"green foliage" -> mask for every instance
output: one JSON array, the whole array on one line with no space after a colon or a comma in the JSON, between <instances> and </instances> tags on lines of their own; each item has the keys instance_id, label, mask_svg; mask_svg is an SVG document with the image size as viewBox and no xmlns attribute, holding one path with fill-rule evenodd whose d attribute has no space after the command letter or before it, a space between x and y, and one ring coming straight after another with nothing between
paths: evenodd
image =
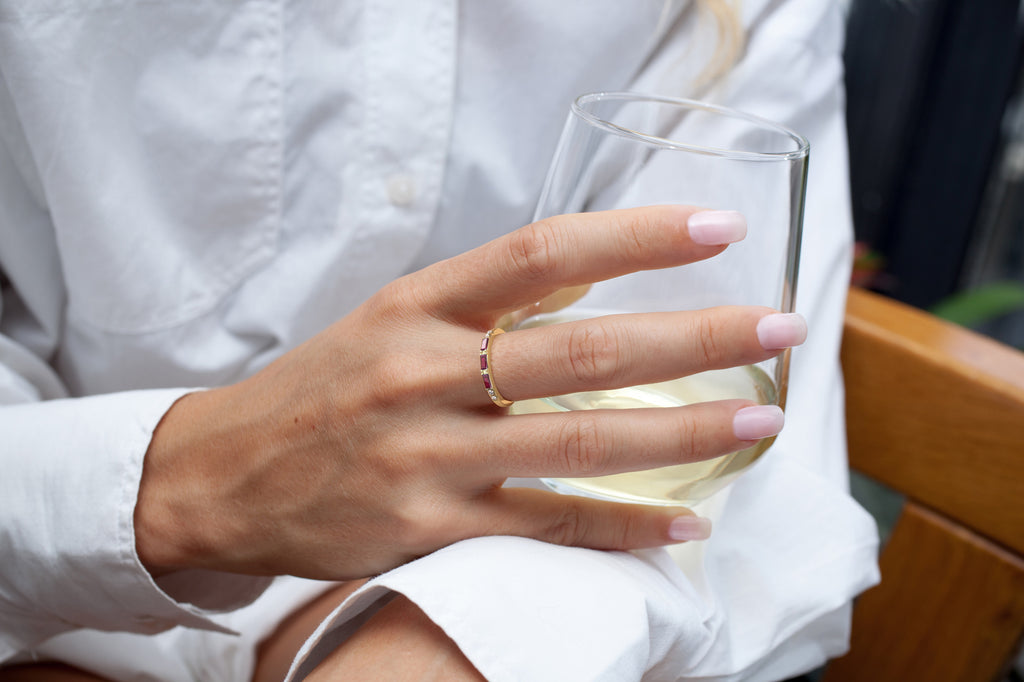
<instances>
[{"instance_id":1,"label":"green foliage","mask_svg":"<svg viewBox=\"0 0 1024 682\"><path fill-rule=\"evenodd\" d=\"M1024 311L1024 283L1013 281L1000 281L951 295L931 308L933 314L966 327L972 327L1017 311Z\"/></svg>"}]
</instances>

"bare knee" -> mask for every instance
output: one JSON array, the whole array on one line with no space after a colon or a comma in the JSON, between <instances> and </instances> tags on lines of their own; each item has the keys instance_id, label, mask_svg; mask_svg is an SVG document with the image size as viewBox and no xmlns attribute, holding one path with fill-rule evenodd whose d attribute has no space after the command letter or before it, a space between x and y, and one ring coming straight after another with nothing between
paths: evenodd
<instances>
[{"instance_id":1,"label":"bare knee","mask_svg":"<svg viewBox=\"0 0 1024 682\"><path fill-rule=\"evenodd\" d=\"M339 585L299 608L283 621L278 626L269 636L262 641L257 652L257 659L252 682L279 682L284 679L295 655L305 641L326 617L353 592L366 581L363 580L345 582Z\"/></svg>"},{"instance_id":2,"label":"bare knee","mask_svg":"<svg viewBox=\"0 0 1024 682\"><path fill-rule=\"evenodd\" d=\"M349 679L398 679L425 682L479 682L485 679L462 653L456 644L412 602L400 594L375 614L351 637L325 659L307 679L311 682L332 682Z\"/></svg>"}]
</instances>

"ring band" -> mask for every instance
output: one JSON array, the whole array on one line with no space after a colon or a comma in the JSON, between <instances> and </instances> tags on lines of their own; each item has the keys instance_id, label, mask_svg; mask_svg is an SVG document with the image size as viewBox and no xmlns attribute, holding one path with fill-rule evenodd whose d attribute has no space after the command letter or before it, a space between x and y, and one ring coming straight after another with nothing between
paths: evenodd
<instances>
[{"instance_id":1,"label":"ring band","mask_svg":"<svg viewBox=\"0 0 1024 682\"><path fill-rule=\"evenodd\" d=\"M490 373L491 368L490 353L491 341L496 336L505 333L503 329L497 327L488 331L483 337L480 348L480 371L485 389L493 403L499 407L503 408L512 405L514 401L508 400L501 395L496 386Z\"/></svg>"}]
</instances>

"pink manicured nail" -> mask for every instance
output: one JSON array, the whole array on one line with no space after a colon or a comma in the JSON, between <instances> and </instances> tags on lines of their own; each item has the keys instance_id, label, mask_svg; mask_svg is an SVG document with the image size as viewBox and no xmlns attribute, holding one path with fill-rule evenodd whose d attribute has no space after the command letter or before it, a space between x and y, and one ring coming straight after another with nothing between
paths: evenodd
<instances>
[{"instance_id":1,"label":"pink manicured nail","mask_svg":"<svg viewBox=\"0 0 1024 682\"><path fill-rule=\"evenodd\" d=\"M734 414L733 427L735 437L741 440L750 441L774 436L781 432L785 421L782 409L774 405L759 405L740 409Z\"/></svg>"},{"instance_id":2,"label":"pink manicured nail","mask_svg":"<svg viewBox=\"0 0 1024 682\"><path fill-rule=\"evenodd\" d=\"M670 522L668 533L671 539L677 541L687 541L704 540L711 536L711 521L706 518L687 515L677 517Z\"/></svg>"},{"instance_id":3,"label":"pink manicured nail","mask_svg":"<svg viewBox=\"0 0 1024 682\"><path fill-rule=\"evenodd\" d=\"M742 240L747 235L747 225L745 217L737 211L727 210L723 211L702 211L691 215L688 220L687 225L690 238L694 243L713 246L729 244Z\"/></svg>"},{"instance_id":4,"label":"pink manicured nail","mask_svg":"<svg viewBox=\"0 0 1024 682\"><path fill-rule=\"evenodd\" d=\"M758 339L762 347L767 350L778 350L802 344L807 338L807 323L801 315L794 313L785 314L779 313L765 316L757 324L756 331Z\"/></svg>"}]
</instances>

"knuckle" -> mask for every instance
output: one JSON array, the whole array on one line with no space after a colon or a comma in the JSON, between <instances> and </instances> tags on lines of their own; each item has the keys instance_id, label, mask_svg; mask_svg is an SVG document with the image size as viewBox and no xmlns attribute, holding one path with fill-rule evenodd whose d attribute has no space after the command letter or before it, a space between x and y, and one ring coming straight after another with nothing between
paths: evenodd
<instances>
[{"instance_id":1,"label":"knuckle","mask_svg":"<svg viewBox=\"0 0 1024 682\"><path fill-rule=\"evenodd\" d=\"M364 304L374 319L389 320L404 317L410 305L409 292L401 280L393 280L383 286Z\"/></svg>"},{"instance_id":2,"label":"knuckle","mask_svg":"<svg viewBox=\"0 0 1024 682\"><path fill-rule=\"evenodd\" d=\"M576 502L568 501L551 521L545 533L549 541L555 544L571 546L582 544L588 533L588 527L587 518L580 506Z\"/></svg>"},{"instance_id":3,"label":"knuckle","mask_svg":"<svg viewBox=\"0 0 1024 682\"><path fill-rule=\"evenodd\" d=\"M595 322L575 328L569 333L567 354L572 374L576 380L585 383L614 377L620 365L619 343L616 334L605 326Z\"/></svg>"},{"instance_id":4,"label":"knuckle","mask_svg":"<svg viewBox=\"0 0 1024 682\"><path fill-rule=\"evenodd\" d=\"M526 275L529 279L545 280L550 277L557 266L556 241L552 225L546 221L539 221L518 230L510 235L508 243L509 255L515 268Z\"/></svg>"},{"instance_id":5,"label":"knuckle","mask_svg":"<svg viewBox=\"0 0 1024 682\"><path fill-rule=\"evenodd\" d=\"M644 517L641 511L625 510L618 515L615 523L607 523L607 530L608 537L605 544L608 549L625 549L631 546L634 539L642 536L644 529Z\"/></svg>"},{"instance_id":6,"label":"knuckle","mask_svg":"<svg viewBox=\"0 0 1024 682\"><path fill-rule=\"evenodd\" d=\"M622 241L621 248L629 262L643 262L650 258L652 245L649 236L657 232L652 224L652 218L646 212L634 217L625 223L619 231Z\"/></svg>"},{"instance_id":7,"label":"knuckle","mask_svg":"<svg viewBox=\"0 0 1024 682\"><path fill-rule=\"evenodd\" d=\"M446 295L443 283L421 272L417 272L393 280L385 284L363 303L361 312L366 319L377 323L390 325L415 323L435 311L442 309Z\"/></svg>"},{"instance_id":8,"label":"knuckle","mask_svg":"<svg viewBox=\"0 0 1024 682\"><path fill-rule=\"evenodd\" d=\"M438 513L438 509L429 496L422 493L414 501L403 504L396 515L395 536L401 546L415 552L421 552L437 546L447 538L447 530L442 518Z\"/></svg>"},{"instance_id":9,"label":"knuckle","mask_svg":"<svg viewBox=\"0 0 1024 682\"><path fill-rule=\"evenodd\" d=\"M415 467L410 468L398 467L398 477L393 481L389 480L371 494L375 494L374 513L383 523L382 527L386 532L389 543L412 555L425 553L450 542L458 536L459 526L453 520L456 516L452 511L453 501L447 494L424 482L427 478L426 473ZM373 519L366 518L367 523L376 523Z\"/></svg>"},{"instance_id":10,"label":"knuckle","mask_svg":"<svg viewBox=\"0 0 1024 682\"><path fill-rule=\"evenodd\" d=\"M421 518L417 510L411 505L401 505L392 512L388 530L391 537L399 546L407 548L415 547L423 543L427 534L421 522Z\"/></svg>"},{"instance_id":11,"label":"knuckle","mask_svg":"<svg viewBox=\"0 0 1024 682\"><path fill-rule=\"evenodd\" d=\"M447 387L448 378L445 366L421 348L408 348L403 351L382 345L371 357L362 359L362 375L357 379L361 398L368 408L379 411L392 410L395 414L418 410L419 407L437 404ZM356 387L348 386L349 391Z\"/></svg>"},{"instance_id":12,"label":"knuckle","mask_svg":"<svg viewBox=\"0 0 1024 682\"><path fill-rule=\"evenodd\" d=\"M605 440L595 420L587 415L577 414L565 424L559 442L559 450L562 459L568 471L580 474L588 474L600 470L607 457L607 450Z\"/></svg>"},{"instance_id":13,"label":"knuckle","mask_svg":"<svg viewBox=\"0 0 1024 682\"><path fill-rule=\"evenodd\" d=\"M716 364L721 354L718 336L715 326L710 318L702 315L698 318L696 331L697 349L704 366L712 366Z\"/></svg>"},{"instance_id":14,"label":"knuckle","mask_svg":"<svg viewBox=\"0 0 1024 682\"><path fill-rule=\"evenodd\" d=\"M686 462L706 460L710 454L709 444L702 429L700 421L691 414L685 412L677 424L677 437L678 447L682 460Z\"/></svg>"}]
</instances>

